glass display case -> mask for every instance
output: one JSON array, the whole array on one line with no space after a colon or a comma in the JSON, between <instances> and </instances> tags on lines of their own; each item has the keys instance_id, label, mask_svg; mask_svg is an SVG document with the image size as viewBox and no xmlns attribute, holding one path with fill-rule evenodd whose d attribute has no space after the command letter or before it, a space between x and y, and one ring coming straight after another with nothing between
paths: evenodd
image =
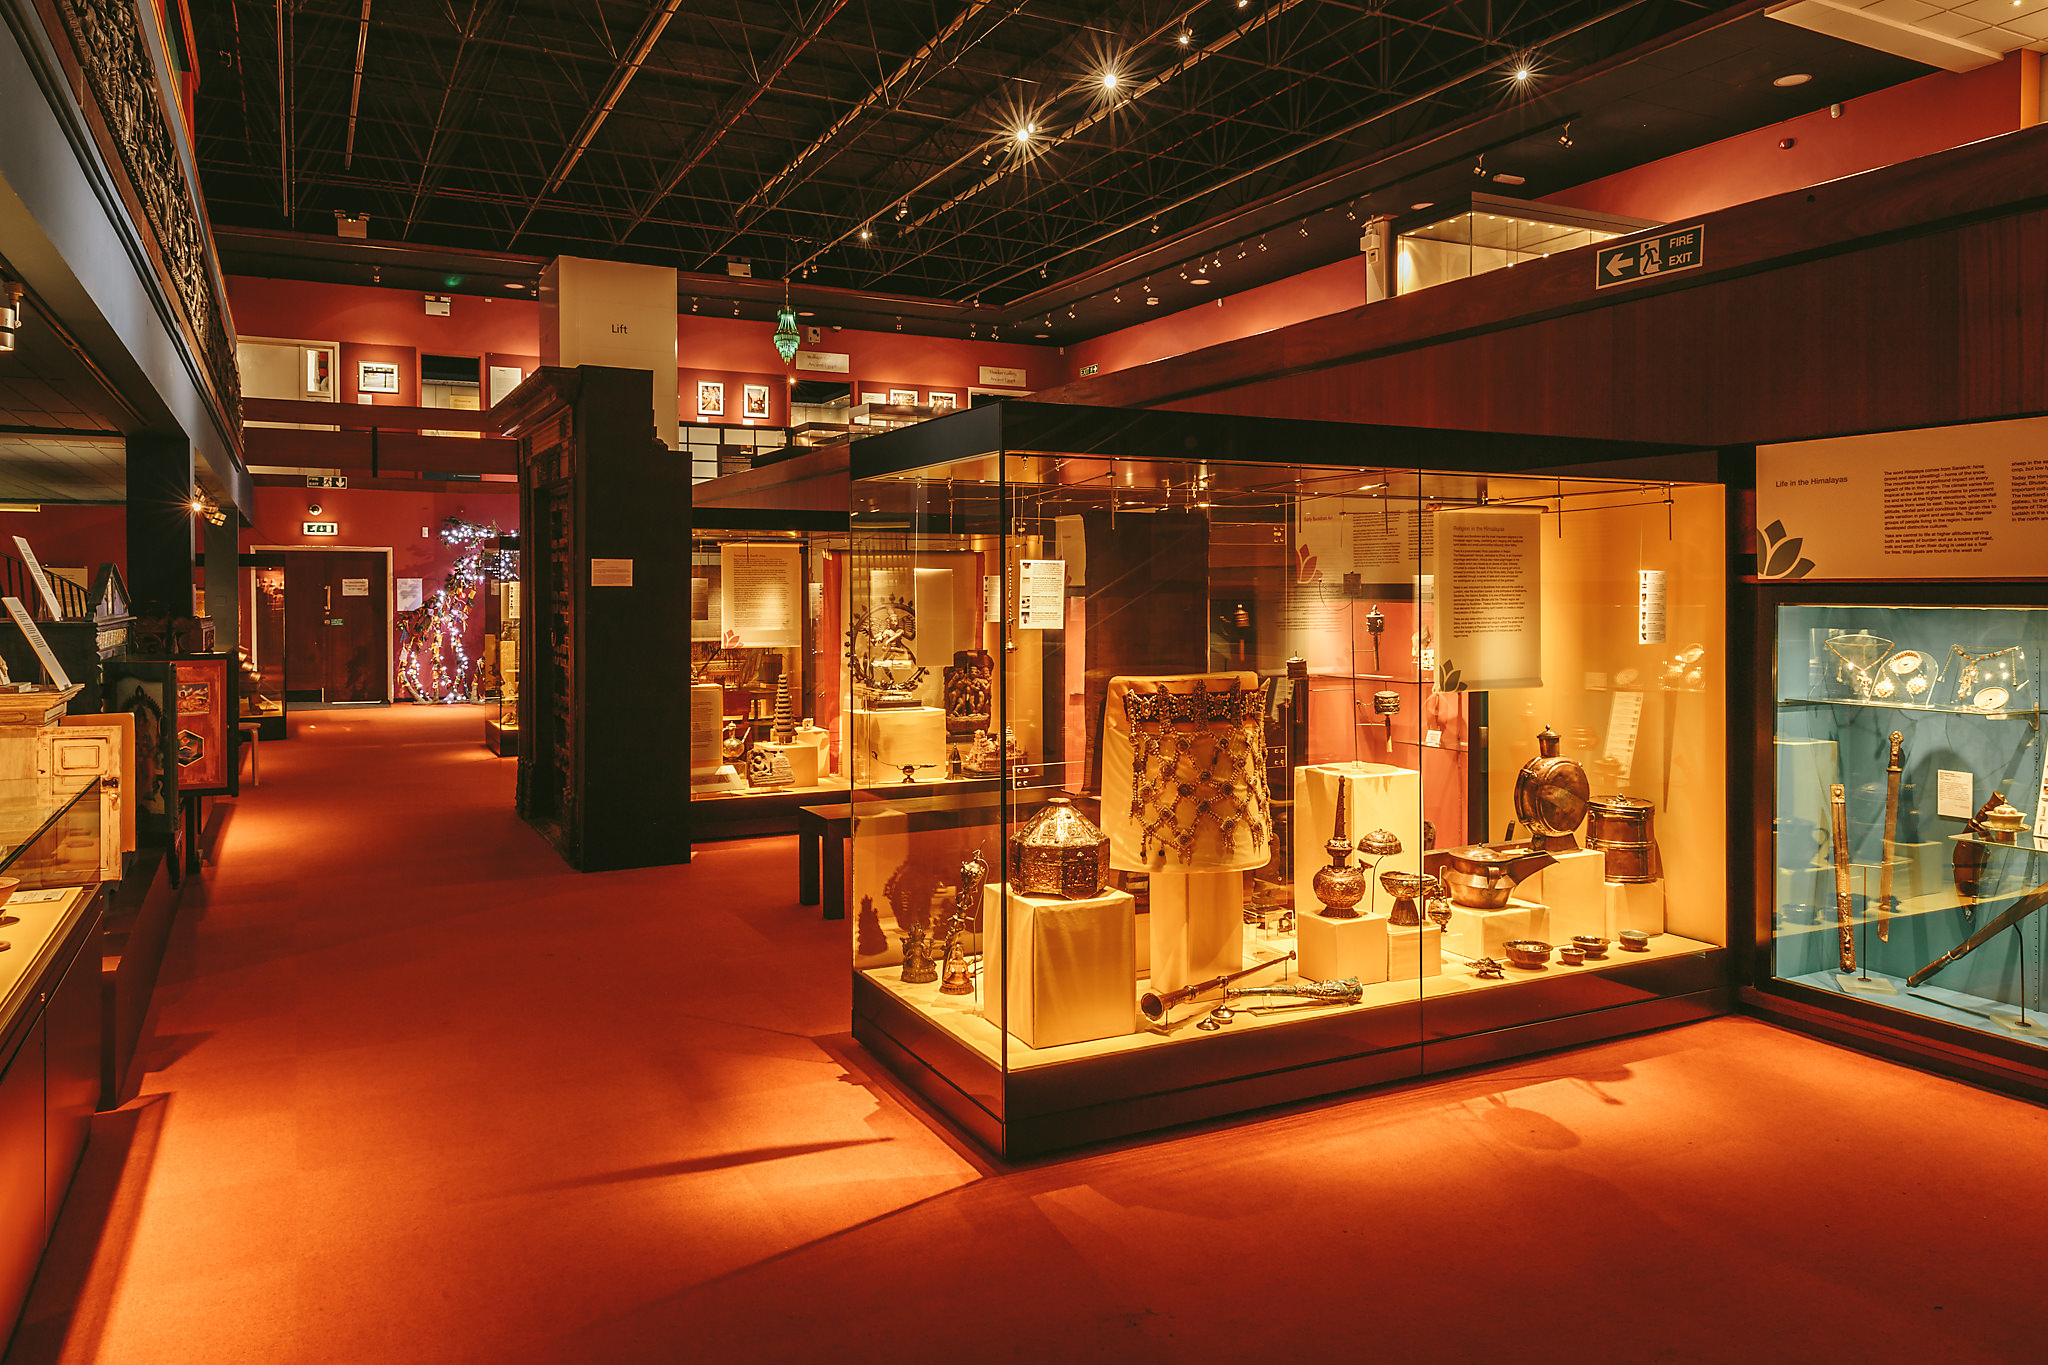
<instances>
[{"instance_id":1,"label":"glass display case","mask_svg":"<svg viewBox=\"0 0 2048 1365\"><path fill-rule=\"evenodd\" d=\"M847 590L855 1035L939 1108L987 1145L1013 1156L1696 1017L1727 1008L1724 489L1637 474L1655 451L1636 446L1005 402L857 444Z\"/></svg>"},{"instance_id":2,"label":"glass display case","mask_svg":"<svg viewBox=\"0 0 2048 1365\"><path fill-rule=\"evenodd\" d=\"M1983 589L1886 586L1832 586L1770 596L1765 613L1774 660L1773 799L1767 963L1770 981L1871 1021L2041 1065L2048 1031L2042 1016L2044 921L2036 912L2048 901L2048 798L2040 730L2042 662L2048 655L2048 608L2002 604Z\"/></svg>"},{"instance_id":3,"label":"glass display case","mask_svg":"<svg viewBox=\"0 0 2048 1365\"><path fill-rule=\"evenodd\" d=\"M16 879L13 895L49 888L91 886L102 881L102 831L103 809L99 780L95 778L73 791L53 792L46 781L15 779L0 781L0 878ZM7 905L0 901L0 925L7 923Z\"/></svg>"},{"instance_id":4,"label":"glass display case","mask_svg":"<svg viewBox=\"0 0 2048 1365\"><path fill-rule=\"evenodd\" d=\"M1404 294L1598 243L1656 226L1653 222L1571 208L1566 206L1476 193L1455 204L1430 204L1403 217L1397 224L1397 292Z\"/></svg>"},{"instance_id":5,"label":"glass display case","mask_svg":"<svg viewBox=\"0 0 2048 1365\"><path fill-rule=\"evenodd\" d=\"M485 746L501 757L517 757L519 736L518 713L520 640L522 627L521 584L517 578L485 580L484 589L485 618L483 647L478 666L480 687L487 702L496 702L495 713L485 718ZM517 550L517 537L500 537L499 549Z\"/></svg>"},{"instance_id":6,"label":"glass display case","mask_svg":"<svg viewBox=\"0 0 2048 1365\"><path fill-rule=\"evenodd\" d=\"M239 677L239 716L241 723L257 723L259 740L287 738L285 671L286 661L285 572L282 555L242 554L239 567L242 619L245 623L236 652Z\"/></svg>"},{"instance_id":7,"label":"glass display case","mask_svg":"<svg viewBox=\"0 0 2048 1365\"><path fill-rule=\"evenodd\" d=\"M694 510L689 619L691 643L690 827L695 840L794 832L798 807L836 800L849 789L848 766L841 733L845 660L844 585L847 543L843 514L704 507Z\"/></svg>"}]
</instances>

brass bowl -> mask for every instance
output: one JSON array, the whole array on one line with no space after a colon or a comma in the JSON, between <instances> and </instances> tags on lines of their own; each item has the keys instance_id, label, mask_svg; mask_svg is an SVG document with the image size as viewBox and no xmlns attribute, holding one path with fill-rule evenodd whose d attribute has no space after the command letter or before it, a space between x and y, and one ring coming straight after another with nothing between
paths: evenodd
<instances>
[{"instance_id":1,"label":"brass bowl","mask_svg":"<svg viewBox=\"0 0 2048 1365\"><path fill-rule=\"evenodd\" d=\"M1436 878L1426 874L1396 870L1387 870L1379 874L1380 885L1395 899L1389 921L1392 925L1402 927L1420 927L1423 922L1416 903L1418 899L1438 890Z\"/></svg>"},{"instance_id":2,"label":"brass bowl","mask_svg":"<svg viewBox=\"0 0 2048 1365\"><path fill-rule=\"evenodd\" d=\"M1512 940L1501 945L1508 956L1510 964L1518 968L1534 970L1543 968L1552 950L1552 944L1538 940Z\"/></svg>"},{"instance_id":3,"label":"brass bowl","mask_svg":"<svg viewBox=\"0 0 2048 1365\"><path fill-rule=\"evenodd\" d=\"M1606 957L1610 941L1603 937L1594 935L1574 935L1572 941L1572 946L1582 951L1587 959L1594 960Z\"/></svg>"},{"instance_id":4,"label":"brass bowl","mask_svg":"<svg viewBox=\"0 0 2048 1365\"><path fill-rule=\"evenodd\" d=\"M1583 964L1586 956L1583 949L1573 946L1562 946L1557 949L1559 963L1564 965L1577 966Z\"/></svg>"}]
</instances>

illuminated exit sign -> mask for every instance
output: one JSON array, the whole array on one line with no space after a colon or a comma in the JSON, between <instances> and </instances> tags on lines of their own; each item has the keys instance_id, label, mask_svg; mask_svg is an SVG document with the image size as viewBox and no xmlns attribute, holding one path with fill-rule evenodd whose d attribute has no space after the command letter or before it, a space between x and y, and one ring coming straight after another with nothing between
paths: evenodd
<instances>
[{"instance_id":1,"label":"illuminated exit sign","mask_svg":"<svg viewBox=\"0 0 2048 1365\"><path fill-rule=\"evenodd\" d=\"M302 534L309 536L333 536L338 534L338 523L329 521L307 521L302 523Z\"/></svg>"}]
</instances>

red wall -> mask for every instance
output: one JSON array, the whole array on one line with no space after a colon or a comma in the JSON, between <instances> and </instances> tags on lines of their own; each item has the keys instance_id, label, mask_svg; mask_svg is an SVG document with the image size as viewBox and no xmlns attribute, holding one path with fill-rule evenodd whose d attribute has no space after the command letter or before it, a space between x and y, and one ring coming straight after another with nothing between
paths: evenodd
<instances>
[{"instance_id":1,"label":"red wall","mask_svg":"<svg viewBox=\"0 0 2048 1365\"><path fill-rule=\"evenodd\" d=\"M393 578L420 577L428 595L441 586L459 553L438 538L442 524L449 515L480 523L493 521L503 530L517 529L518 503L516 492L485 491L453 493L259 486L256 490L255 527L242 530L242 549L260 545L390 549ZM320 519L339 523L336 536L306 537L301 530L312 502L322 506ZM483 611L480 601L472 617L468 650L473 659L481 648Z\"/></svg>"},{"instance_id":2,"label":"red wall","mask_svg":"<svg viewBox=\"0 0 2048 1365\"><path fill-rule=\"evenodd\" d=\"M427 316L420 291L230 276L226 284L235 327L242 335L343 343L343 402L355 402L356 361L397 359L401 366L401 394L372 396L378 404L415 404L418 396L418 353L484 357L485 362L535 367L539 348L539 305L530 299L454 297L449 317ZM962 407L983 366L1023 369L1030 389L1049 387L1067 376L1055 348L1022 343L944 338L824 327L819 341L804 340L805 349L848 355L848 374L795 374L782 365L771 340L773 323L684 313L678 317L678 377L681 421L696 424L698 379L726 383L726 415L711 424L747 425L740 409L744 383L771 383L770 417L753 425L787 425L787 386L796 377L847 381L857 394L899 387L953 392Z\"/></svg>"},{"instance_id":3,"label":"red wall","mask_svg":"<svg viewBox=\"0 0 2048 1365\"><path fill-rule=\"evenodd\" d=\"M1549 200L1585 209L1666 223L1908 160L2020 128L2038 120L2040 70L2038 53L2013 52L2002 63L1967 73L1937 73L1845 103L1838 119L1825 109L1681 153L1552 195Z\"/></svg>"},{"instance_id":4,"label":"red wall","mask_svg":"<svg viewBox=\"0 0 2048 1365\"><path fill-rule=\"evenodd\" d=\"M120 568L125 582L125 508L120 506L47 506L37 513L0 513L0 552L20 557L12 538L18 534L27 540L40 562L50 567L85 568L88 585L102 563L112 562Z\"/></svg>"}]
</instances>

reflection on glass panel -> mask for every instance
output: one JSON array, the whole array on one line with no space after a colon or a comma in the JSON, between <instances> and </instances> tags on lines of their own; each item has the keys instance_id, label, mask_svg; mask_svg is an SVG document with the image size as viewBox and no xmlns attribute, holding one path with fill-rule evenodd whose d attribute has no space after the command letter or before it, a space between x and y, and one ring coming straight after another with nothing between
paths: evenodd
<instances>
[{"instance_id":1,"label":"reflection on glass panel","mask_svg":"<svg viewBox=\"0 0 2048 1365\"><path fill-rule=\"evenodd\" d=\"M1776 624L1777 677L1774 972L1779 978L2003 1037L2041 1041L2043 920L2036 912L2048 899L2048 819L2039 728L2041 662L2048 647L2048 611L2024 608L1817 604L1779 607Z\"/></svg>"},{"instance_id":2,"label":"reflection on glass panel","mask_svg":"<svg viewBox=\"0 0 2048 1365\"><path fill-rule=\"evenodd\" d=\"M239 663L240 715L243 720L282 720L284 713L285 661L284 567L273 565L243 565L240 570L243 613L248 624L243 643L238 647Z\"/></svg>"},{"instance_id":3,"label":"reflection on glass panel","mask_svg":"<svg viewBox=\"0 0 2048 1365\"><path fill-rule=\"evenodd\" d=\"M711 531L700 531L693 545L689 615L692 646L691 795L715 822L719 803L768 794L798 796L843 792L848 788L846 755L840 742L843 681L842 585L846 555L844 537L790 532Z\"/></svg>"}]
</instances>

